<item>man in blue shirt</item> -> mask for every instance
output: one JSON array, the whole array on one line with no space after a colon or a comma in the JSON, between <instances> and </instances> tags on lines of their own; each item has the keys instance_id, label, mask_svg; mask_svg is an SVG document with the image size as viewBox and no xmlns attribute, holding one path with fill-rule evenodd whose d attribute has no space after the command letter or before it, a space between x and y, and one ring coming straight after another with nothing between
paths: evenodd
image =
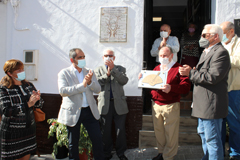
<instances>
[{"instance_id":1,"label":"man in blue shirt","mask_svg":"<svg viewBox=\"0 0 240 160\"><path fill-rule=\"evenodd\" d=\"M167 46L171 47L173 51L173 59L176 63L178 61L177 54L179 50L180 47L179 43L178 38L174 36L170 36L171 33L171 29L169 25L167 24L163 24L160 28L160 37L155 40L153 46L152 44L152 48L150 52L152 57L156 57L156 61L157 65L161 62L159 62L159 56L158 58L159 51L162 47Z\"/></svg>"}]
</instances>

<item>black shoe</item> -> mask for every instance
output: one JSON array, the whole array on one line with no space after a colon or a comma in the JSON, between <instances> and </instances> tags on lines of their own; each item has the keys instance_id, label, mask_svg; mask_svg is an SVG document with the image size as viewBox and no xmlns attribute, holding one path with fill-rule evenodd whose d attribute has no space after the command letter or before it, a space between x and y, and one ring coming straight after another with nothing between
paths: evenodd
<instances>
[{"instance_id":1,"label":"black shoe","mask_svg":"<svg viewBox=\"0 0 240 160\"><path fill-rule=\"evenodd\" d=\"M110 160L112 157L112 155L108 157L105 157L105 160Z\"/></svg>"},{"instance_id":2,"label":"black shoe","mask_svg":"<svg viewBox=\"0 0 240 160\"><path fill-rule=\"evenodd\" d=\"M238 159L234 157L230 157L230 159L228 160L238 160Z\"/></svg>"},{"instance_id":3,"label":"black shoe","mask_svg":"<svg viewBox=\"0 0 240 160\"><path fill-rule=\"evenodd\" d=\"M152 159L153 160L163 160L162 154L160 152L157 156Z\"/></svg>"},{"instance_id":4,"label":"black shoe","mask_svg":"<svg viewBox=\"0 0 240 160\"><path fill-rule=\"evenodd\" d=\"M118 159L123 160L128 160L128 158L124 155L118 157L120 158Z\"/></svg>"}]
</instances>

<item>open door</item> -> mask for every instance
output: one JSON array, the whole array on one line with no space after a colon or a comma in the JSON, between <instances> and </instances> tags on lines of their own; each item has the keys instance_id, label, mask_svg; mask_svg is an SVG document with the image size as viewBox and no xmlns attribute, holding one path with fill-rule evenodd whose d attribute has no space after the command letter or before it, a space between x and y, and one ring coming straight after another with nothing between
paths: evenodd
<instances>
[{"instance_id":1,"label":"open door","mask_svg":"<svg viewBox=\"0 0 240 160\"><path fill-rule=\"evenodd\" d=\"M155 66L155 57L152 57L150 53L154 40L159 37L160 26L165 23L170 24L172 32L171 33L172 36L176 36L180 41L182 34L186 29L187 25L191 22L195 23L198 27L199 31L201 32L205 24L211 23L211 1L207 0L178 0L177 2L173 0L165 1L167 0L144 0L144 42L143 69L152 70ZM143 113L151 114L151 98L150 89L143 89ZM153 21L153 17L161 17L162 21ZM181 57L181 53L179 52L177 57Z\"/></svg>"}]
</instances>

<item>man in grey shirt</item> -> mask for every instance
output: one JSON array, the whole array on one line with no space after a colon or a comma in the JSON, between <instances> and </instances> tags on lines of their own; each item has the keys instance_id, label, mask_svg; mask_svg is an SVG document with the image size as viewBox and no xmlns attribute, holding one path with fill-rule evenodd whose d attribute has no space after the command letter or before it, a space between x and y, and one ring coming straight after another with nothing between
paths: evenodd
<instances>
[{"instance_id":1,"label":"man in grey shirt","mask_svg":"<svg viewBox=\"0 0 240 160\"><path fill-rule=\"evenodd\" d=\"M173 51L173 59L176 63L178 59L177 57L177 53L179 50L179 43L178 38L174 36L170 36L171 30L170 26L167 24L163 24L160 28L160 37L155 40L153 46L152 44L152 48L150 52L152 57L156 57L156 61L159 65L159 56L158 58L159 51L162 47L167 46L171 47Z\"/></svg>"}]
</instances>

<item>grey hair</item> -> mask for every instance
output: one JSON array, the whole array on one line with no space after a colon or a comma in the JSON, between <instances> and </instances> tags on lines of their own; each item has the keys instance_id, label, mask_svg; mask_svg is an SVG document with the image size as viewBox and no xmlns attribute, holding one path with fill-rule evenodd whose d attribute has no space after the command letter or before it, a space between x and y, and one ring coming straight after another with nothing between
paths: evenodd
<instances>
[{"instance_id":1,"label":"grey hair","mask_svg":"<svg viewBox=\"0 0 240 160\"><path fill-rule=\"evenodd\" d=\"M210 33L214 34L218 34L220 42L221 41L222 41L223 34L223 30L222 29L219 25L215 24L208 24L204 26L204 29L211 27L210 32Z\"/></svg>"},{"instance_id":2,"label":"grey hair","mask_svg":"<svg viewBox=\"0 0 240 160\"><path fill-rule=\"evenodd\" d=\"M115 56L115 54L113 50L109 48L107 50L106 48L103 52L103 55L105 55L107 51L109 51L113 53L113 56Z\"/></svg>"},{"instance_id":3,"label":"grey hair","mask_svg":"<svg viewBox=\"0 0 240 160\"><path fill-rule=\"evenodd\" d=\"M173 52L172 48L168 45L165 46L160 49L160 50L164 48L168 48L171 54L173 54ZM160 52L160 51L159 50L159 52Z\"/></svg>"},{"instance_id":4,"label":"grey hair","mask_svg":"<svg viewBox=\"0 0 240 160\"><path fill-rule=\"evenodd\" d=\"M75 59L75 58L77 55L75 51L78 50L82 52L83 51L79 48L74 48L70 50L69 53L69 58L72 59L70 58L74 59Z\"/></svg>"}]
</instances>

